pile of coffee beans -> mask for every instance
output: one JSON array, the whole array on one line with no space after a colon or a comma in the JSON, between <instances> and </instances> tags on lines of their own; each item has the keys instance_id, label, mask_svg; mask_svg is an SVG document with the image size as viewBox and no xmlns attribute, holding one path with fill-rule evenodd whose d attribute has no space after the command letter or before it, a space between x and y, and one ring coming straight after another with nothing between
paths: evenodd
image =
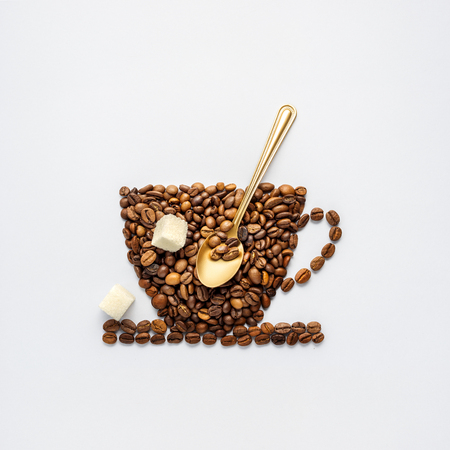
<instances>
[{"instance_id":1,"label":"pile of coffee beans","mask_svg":"<svg viewBox=\"0 0 450 450\"><path fill-rule=\"evenodd\" d=\"M307 345L311 340L315 343L321 343L324 339L320 323L313 321L306 325L302 322L295 322L291 325L284 322L277 323L275 326L268 322L264 322L259 326L249 326L239 325L234 327L233 334L223 336L220 341L222 345L227 347L235 345L248 346L254 341L256 345L265 345L271 342L275 345L281 345L286 344L292 346L298 343ZM111 318L103 324L104 331L103 340L106 344L115 344L117 340L116 331L123 330L119 337L119 341L124 344L131 344L135 342L142 345L149 342L155 345L163 344L166 340L165 334L167 330L165 322L159 319L151 321L144 320L136 324L127 318L119 322ZM183 342L183 337L188 344L197 344L202 340L205 345L214 345L217 341L217 335L210 332L201 335L196 329L194 322L190 321L176 324L177 331L171 331L167 337L167 343L176 344ZM150 336L150 330L155 333Z\"/></svg>"},{"instance_id":2,"label":"pile of coffee beans","mask_svg":"<svg viewBox=\"0 0 450 450\"><path fill-rule=\"evenodd\" d=\"M307 189L300 186L296 188L286 184L276 188L272 183L261 183L255 193L242 220L237 236L244 246L244 255L241 267L231 280L219 287L211 289L201 284L197 276L196 261L198 250L206 238L213 233L217 240L214 250L217 258L233 259L237 243L227 238L226 234L244 196L244 191L232 184L219 183L206 187L201 183L176 186L148 185L141 189L124 187L120 189L121 216L125 221L123 232L128 250L128 260L134 267L140 285L151 299L151 303L170 332L168 342L182 341L178 333L185 333L187 342L193 343L200 340L200 334L211 344L217 338L228 337L222 345L232 345L234 334L227 335L237 327L256 327L264 318L263 310L269 307L280 287L286 293L295 285L293 278L284 278L298 240L296 233L308 223L310 215L303 214ZM173 214L189 223L185 247L174 253L162 250L152 245L153 231L158 220L168 214ZM339 217L334 211L329 211L326 216L329 223L334 224L330 234L332 241L340 238ZM309 269L301 269L294 278L297 283L305 283L311 276ZM311 220L321 220L325 214L319 207L311 211ZM327 244L322 251L322 258L329 257L334 253L334 244ZM318 260L311 264L312 270L318 270L324 263ZM157 334L149 339L163 340ZM281 343L281 337L273 338Z\"/></svg>"}]
</instances>

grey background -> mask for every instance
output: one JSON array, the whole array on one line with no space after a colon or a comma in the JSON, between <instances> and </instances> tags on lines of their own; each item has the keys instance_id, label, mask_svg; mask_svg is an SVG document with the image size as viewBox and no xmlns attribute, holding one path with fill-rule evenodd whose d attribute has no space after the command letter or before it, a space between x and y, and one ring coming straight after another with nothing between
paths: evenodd
<instances>
[{"instance_id":1,"label":"grey background","mask_svg":"<svg viewBox=\"0 0 450 450\"><path fill-rule=\"evenodd\" d=\"M1 429L2 443L7 449L152 448L260 448L390 449L449 448L449 312L448 283L449 117L449 3L444 1L303 1L151 2L4 3L0 4L1 224ZM118 190L123 185L235 182L242 187L248 184L278 107L289 102L298 108L298 118L264 179L308 187L307 210L317 206L341 213L343 234L335 255L307 285L277 295L265 318L271 322L320 320L327 338L322 345L290 348L239 348L171 346L107 346L100 342L105 315L97 306L115 282L121 284L138 297L126 316L136 321L156 317L128 262L122 236ZM288 277L309 264L328 240L328 224L310 224L299 235L299 245L289 268Z\"/></svg>"}]
</instances>

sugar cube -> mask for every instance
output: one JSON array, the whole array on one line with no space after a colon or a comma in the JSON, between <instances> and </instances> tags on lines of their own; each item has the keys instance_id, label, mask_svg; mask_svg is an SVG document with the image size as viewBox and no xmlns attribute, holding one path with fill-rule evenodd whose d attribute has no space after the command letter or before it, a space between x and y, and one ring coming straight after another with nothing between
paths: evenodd
<instances>
[{"instance_id":1,"label":"sugar cube","mask_svg":"<svg viewBox=\"0 0 450 450\"><path fill-rule=\"evenodd\" d=\"M188 228L187 222L171 214L167 214L158 221L154 230L152 241L152 245L161 249L172 252L176 252L185 245Z\"/></svg>"},{"instance_id":2,"label":"sugar cube","mask_svg":"<svg viewBox=\"0 0 450 450\"><path fill-rule=\"evenodd\" d=\"M135 297L128 291L125 288L116 283L99 305L100 309L101 309L115 320L119 321L134 301Z\"/></svg>"}]
</instances>

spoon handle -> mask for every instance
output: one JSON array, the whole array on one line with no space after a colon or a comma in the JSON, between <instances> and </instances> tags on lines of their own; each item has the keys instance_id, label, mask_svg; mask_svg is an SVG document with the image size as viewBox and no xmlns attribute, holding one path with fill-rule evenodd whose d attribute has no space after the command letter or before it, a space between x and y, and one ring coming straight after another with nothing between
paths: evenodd
<instances>
[{"instance_id":1,"label":"spoon handle","mask_svg":"<svg viewBox=\"0 0 450 450\"><path fill-rule=\"evenodd\" d=\"M249 185L246 190L244 196L233 220L233 224L237 229L257 188L269 166L296 117L297 113L295 108L290 105L285 105L280 108L276 117L270 133L259 161Z\"/></svg>"}]
</instances>

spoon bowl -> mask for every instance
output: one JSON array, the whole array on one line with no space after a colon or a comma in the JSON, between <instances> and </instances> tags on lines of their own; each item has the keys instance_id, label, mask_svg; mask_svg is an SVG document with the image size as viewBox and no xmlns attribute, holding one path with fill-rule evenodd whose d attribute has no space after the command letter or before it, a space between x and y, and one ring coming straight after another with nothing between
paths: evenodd
<instances>
[{"instance_id":1,"label":"spoon bowl","mask_svg":"<svg viewBox=\"0 0 450 450\"><path fill-rule=\"evenodd\" d=\"M242 219L255 192L270 164L296 117L296 109L290 105L285 105L279 110L263 151L250 183L246 190L238 209L233 220L233 226L227 233L227 238L237 238L237 232ZM211 259L211 248L209 245L209 239L215 234L211 234L203 243L198 251L196 268L198 277L201 283L206 286L211 288L220 286L227 282L235 275L242 263L244 255L244 249L243 245L239 240L239 256L232 260L226 261L222 259L216 260Z\"/></svg>"}]
</instances>

